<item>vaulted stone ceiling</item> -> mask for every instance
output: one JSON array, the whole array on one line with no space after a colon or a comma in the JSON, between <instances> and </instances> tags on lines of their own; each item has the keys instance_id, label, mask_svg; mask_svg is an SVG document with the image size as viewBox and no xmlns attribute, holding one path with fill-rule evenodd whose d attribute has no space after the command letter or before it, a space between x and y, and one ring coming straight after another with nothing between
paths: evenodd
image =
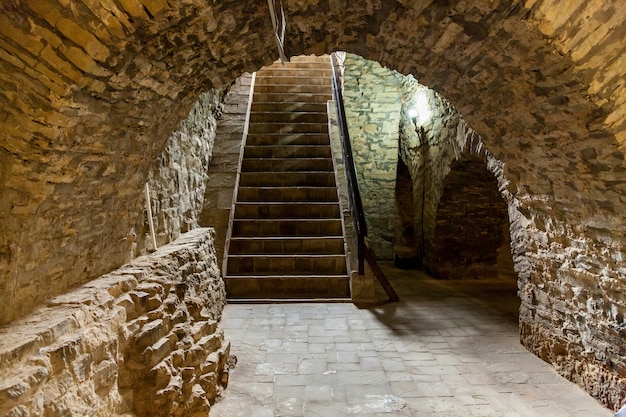
<instances>
[{"instance_id":1,"label":"vaulted stone ceiling","mask_svg":"<svg viewBox=\"0 0 626 417\"><path fill-rule=\"evenodd\" d=\"M130 252L128 236L136 219L148 170L174 127L185 115L200 92L227 84L244 71L253 71L277 58L266 0L208 2L204 0L6 0L0 8L0 323L22 316L47 297L95 277L125 262ZM623 281L600 284L602 292L623 290L626 181L626 79L626 9L620 1L593 0L411 1L364 0L359 2L286 0L287 51L290 55L327 53L337 49L352 52L415 77L450 100L497 158L503 161L508 191L518 199L526 222L537 225L538 235L528 240L529 258L539 259L552 247L571 247L578 238L584 248L595 248L593 254L572 254L564 266L578 271L577 256L587 256L597 268L613 270ZM557 261L545 263L546 271L555 266Z\"/></svg>"}]
</instances>

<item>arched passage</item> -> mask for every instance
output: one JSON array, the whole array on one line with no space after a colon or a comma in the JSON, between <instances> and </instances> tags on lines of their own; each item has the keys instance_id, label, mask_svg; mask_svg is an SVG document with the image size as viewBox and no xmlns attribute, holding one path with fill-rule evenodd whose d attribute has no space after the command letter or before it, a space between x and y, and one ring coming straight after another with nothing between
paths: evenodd
<instances>
[{"instance_id":1,"label":"arched passage","mask_svg":"<svg viewBox=\"0 0 626 417\"><path fill-rule=\"evenodd\" d=\"M346 4L284 1L288 17L287 45L289 54L322 53L340 49L359 54L405 73L411 73L451 101L502 163L508 183L499 185L519 202L509 216L514 226L515 260L521 280L523 342L559 366L562 373L581 383L608 404L617 404L622 397L596 383L607 378L623 388L625 356L613 341L623 342L625 277L624 144L626 140L624 64L626 11L617 1L569 3L546 0L487 3L371 1ZM3 323L23 316L50 297L117 267L129 258L131 243L128 235L138 216L142 190L149 168L177 123L186 115L200 92L230 82L239 74L273 61L276 56L265 1L228 1L212 4L198 0L179 3L139 0L119 2L45 1L18 0L3 4L0 11L1 134L0 139L0 316ZM586 352L596 352L601 364L591 366ZM598 315L590 305L609 305ZM573 329L564 336L559 322ZM587 294L572 299L570 293Z\"/></svg>"},{"instance_id":2,"label":"arched passage","mask_svg":"<svg viewBox=\"0 0 626 417\"><path fill-rule=\"evenodd\" d=\"M498 276L499 268L499 261L505 263L508 254L503 253L510 247L508 209L497 188L497 182L492 173L488 172L483 161L476 157L466 157L453 162L443 185L443 191L438 206L434 238L432 244L432 254L425 256L428 260L427 266L435 276L445 279L485 278Z\"/></svg>"}]
</instances>

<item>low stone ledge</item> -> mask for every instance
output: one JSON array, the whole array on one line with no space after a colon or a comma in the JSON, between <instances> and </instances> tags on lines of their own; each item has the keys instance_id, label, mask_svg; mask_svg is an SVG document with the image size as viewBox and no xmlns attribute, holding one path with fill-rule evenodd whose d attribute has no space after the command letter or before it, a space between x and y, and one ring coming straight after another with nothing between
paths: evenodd
<instances>
[{"instance_id":1,"label":"low stone ledge","mask_svg":"<svg viewBox=\"0 0 626 417\"><path fill-rule=\"evenodd\" d=\"M216 397L228 382L228 366L229 346L218 326L225 303L225 292L214 252L214 234L212 229L200 228L184 234L176 241L151 254L140 257L112 272L53 299L27 317L0 328L0 415L15 416L42 415L94 415L181 416L206 415Z\"/></svg>"}]
</instances>

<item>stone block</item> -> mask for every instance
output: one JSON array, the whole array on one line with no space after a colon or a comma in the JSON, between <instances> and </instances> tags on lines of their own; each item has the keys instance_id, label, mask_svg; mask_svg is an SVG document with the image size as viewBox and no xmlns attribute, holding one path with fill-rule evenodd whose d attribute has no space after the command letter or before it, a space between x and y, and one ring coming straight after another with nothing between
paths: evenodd
<instances>
[{"instance_id":1,"label":"stone block","mask_svg":"<svg viewBox=\"0 0 626 417\"><path fill-rule=\"evenodd\" d=\"M117 382L118 370L118 364L112 360L106 360L99 363L94 366L92 378L95 392L101 397L107 394Z\"/></svg>"},{"instance_id":2,"label":"stone block","mask_svg":"<svg viewBox=\"0 0 626 417\"><path fill-rule=\"evenodd\" d=\"M141 313L136 311L135 304L130 294L123 294L117 298L115 302L116 305L124 309L127 319L130 320L137 318Z\"/></svg>"},{"instance_id":3,"label":"stone block","mask_svg":"<svg viewBox=\"0 0 626 417\"><path fill-rule=\"evenodd\" d=\"M210 372L212 373L207 373L202 375L199 380L199 383L205 393L207 400L212 404L214 403L219 393L218 388L218 379L216 373Z\"/></svg>"},{"instance_id":4,"label":"stone block","mask_svg":"<svg viewBox=\"0 0 626 417\"><path fill-rule=\"evenodd\" d=\"M171 334L167 336L162 338L155 343L144 350L142 354L143 362L149 370L160 362L167 356L175 349L178 339L175 335Z\"/></svg>"},{"instance_id":5,"label":"stone block","mask_svg":"<svg viewBox=\"0 0 626 417\"><path fill-rule=\"evenodd\" d=\"M132 291L128 294L131 298L136 310L144 313L147 309L147 305L150 295L148 292L140 291Z\"/></svg>"},{"instance_id":6,"label":"stone block","mask_svg":"<svg viewBox=\"0 0 626 417\"><path fill-rule=\"evenodd\" d=\"M58 71L58 75L63 76L67 78L76 83L80 81L82 77L82 74L74 68L74 66L60 57L54 52L50 46L46 46L41 52L41 56L49 63L51 67ZM47 73L48 75L51 73Z\"/></svg>"},{"instance_id":7,"label":"stone block","mask_svg":"<svg viewBox=\"0 0 626 417\"><path fill-rule=\"evenodd\" d=\"M214 351L207 356L203 364L201 365L200 370L202 374L217 373L220 369L219 364L220 366L220 356L219 352Z\"/></svg>"},{"instance_id":8,"label":"stone block","mask_svg":"<svg viewBox=\"0 0 626 417\"><path fill-rule=\"evenodd\" d=\"M141 351L147 347L155 343L164 336L167 330L164 325L163 320L159 319L159 320L152 321L147 323L134 335L133 340L133 344L135 348L139 351Z\"/></svg>"},{"instance_id":9,"label":"stone block","mask_svg":"<svg viewBox=\"0 0 626 417\"><path fill-rule=\"evenodd\" d=\"M56 23L57 29L66 37L83 48L90 56L98 61L104 62L110 55L108 48L99 41L95 36L78 25L75 21L65 18L61 18Z\"/></svg>"}]
</instances>

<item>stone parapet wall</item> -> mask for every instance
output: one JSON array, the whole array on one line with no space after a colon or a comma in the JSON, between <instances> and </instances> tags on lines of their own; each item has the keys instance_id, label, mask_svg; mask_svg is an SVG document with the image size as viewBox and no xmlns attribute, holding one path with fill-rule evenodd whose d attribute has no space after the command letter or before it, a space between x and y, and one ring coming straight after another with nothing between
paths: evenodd
<instances>
[{"instance_id":1,"label":"stone parapet wall","mask_svg":"<svg viewBox=\"0 0 626 417\"><path fill-rule=\"evenodd\" d=\"M213 231L209 229L195 229L152 254L140 257L118 269L49 302L26 317L0 329L0 414L13 417L33 415L58 416L75 415L118 416L206 416L211 404L228 380L229 343L225 342L219 323L225 302L224 286L217 267L213 246Z\"/></svg>"}]
</instances>

